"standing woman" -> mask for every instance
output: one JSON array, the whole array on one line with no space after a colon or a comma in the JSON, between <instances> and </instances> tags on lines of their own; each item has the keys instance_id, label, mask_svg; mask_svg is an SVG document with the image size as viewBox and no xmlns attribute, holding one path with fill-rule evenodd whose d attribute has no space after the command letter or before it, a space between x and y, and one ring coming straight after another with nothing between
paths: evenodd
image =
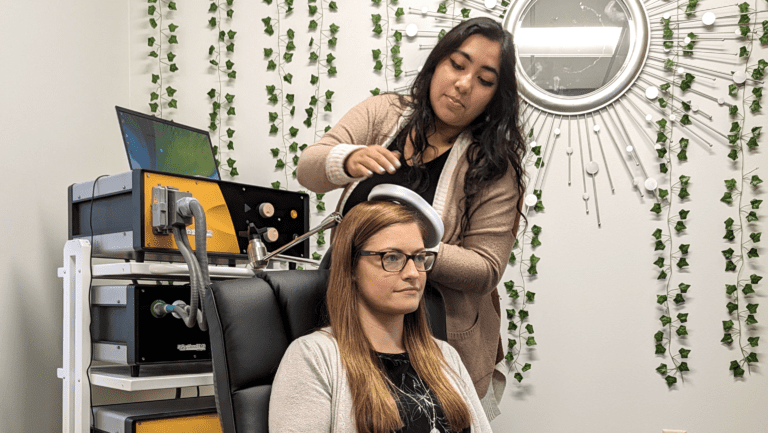
<instances>
[{"instance_id":1,"label":"standing woman","mask_svg":"<svg viewBox=\"0 0 768 433\"><path fill-rule=\"evenodd\" d=\"M435 262L436 253L425 249L426 228L415 211L393 202L370 201L360 204L347 214L337 229L326 298L330 326L291 342L275 375L270 398L269 427L270 433L409 433L413 432L434 433L485 433L491 430L468 373L455 349L445 342L432 337L426 319L426 309L423 297L427 273Z\"/></svg>"},{"instance_id":2,"label":"standing woman","mask_svg":"<svg viewBox=\"0 0 768 433\"><path fill-rule=\"evenodd\" d=\"M497 289L515 240L519 217L519 201L524 192L523 161L525 143L518 124L519 106L515 76L515 60L512 36L490 18L475 18L463 22L447 33L431 52L412 85L409 97L387 94L370 98L356 106L317 142L302 153L297 172L299 183L317 194L344 187L337 209L343 213L366 199L371 189L380 183L394 183L411 188L435 208L444 223L445 231L428 282L443 295L446 306L446 322L448 341L458 352L467 368L489 420L499 414L497 403L502 396L506 378L502 368L494 369L504 355L500 334L500 307Z\"/></svg>"}]
</instances>

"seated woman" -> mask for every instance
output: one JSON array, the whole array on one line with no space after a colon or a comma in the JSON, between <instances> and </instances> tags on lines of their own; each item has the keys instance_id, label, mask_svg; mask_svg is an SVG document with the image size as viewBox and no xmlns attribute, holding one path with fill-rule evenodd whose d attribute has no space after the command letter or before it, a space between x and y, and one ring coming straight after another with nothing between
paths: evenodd
<instances>
[{"instance_id":1,"label":"seated woman","mask_svg":"<svg viewBox=\"0 0 768 433\"><path fill-rule=\"evenodd\" d=\"M329 326L294 341L285 353L274 380L270 402L269 432L370 432L374 433L407 432L491 432L490 428L468 372L455 349L430 335L423 296L427 273L435 262L435 253L424 248L425 229L417 213L404 206L390 202L372 201L361 203L348 212L337 229L326 299L329 313Z\"/></svg>"}]
</instances>

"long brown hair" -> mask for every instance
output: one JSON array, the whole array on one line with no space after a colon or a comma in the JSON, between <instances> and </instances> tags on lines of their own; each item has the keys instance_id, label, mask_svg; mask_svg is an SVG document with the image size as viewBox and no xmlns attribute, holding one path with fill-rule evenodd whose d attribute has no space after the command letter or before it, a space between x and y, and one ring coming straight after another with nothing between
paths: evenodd
<instances>
[{"instance_id":1,"label":"long brown hair","mask_svg":"<svg viewBox=\"0 0 768 433\"><path fill-rule=\"evenodd\" d=\"M401 429L403 425L395 400L396 391L386 378L382 364L365 334L360 319L358 306L359 292L353 279L353 273L359 260L358 252L363 248L370 238L383 229L398 224L418 224L423 237L425 229L417 213L404 206L390 202L368 201L357 205L346 214L337 231L333 246L332 261L326 298L332 332L338 344L352 394L355 421L358 433L387 433ZM423 296L417 310L404 316L404 345L414 368L421 379L435 394L453 431L459 431L469 426L471 421L468 405L450 384L442 368L451 371L430 332L427 323Z\"/></svg>"}]
</instances>

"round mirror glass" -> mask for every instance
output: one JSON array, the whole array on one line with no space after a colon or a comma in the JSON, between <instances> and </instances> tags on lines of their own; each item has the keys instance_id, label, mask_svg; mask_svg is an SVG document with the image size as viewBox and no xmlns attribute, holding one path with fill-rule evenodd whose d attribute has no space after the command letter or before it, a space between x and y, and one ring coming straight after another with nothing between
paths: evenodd
<instances>
[{"instance_id":1,"label":"round mirror glass","mask_svg":"<svg viewBox=\"0 0 768 433\"><path fill-rule=\"evenodd\" d=\"M517 58L517 76L522 95L533 105L546 111L564 114L578 114L591 111L610 103L628 89L637 77L647 56L649 31L647 15L641 0L531 0L516 2L505 18L505 26L514 36Z\"/></svg>"}]
</instances>

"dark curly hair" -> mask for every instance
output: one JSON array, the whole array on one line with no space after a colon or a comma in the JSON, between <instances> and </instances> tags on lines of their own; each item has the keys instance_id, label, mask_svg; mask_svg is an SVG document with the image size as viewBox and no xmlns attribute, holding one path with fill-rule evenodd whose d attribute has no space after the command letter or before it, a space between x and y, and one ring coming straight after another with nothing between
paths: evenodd
<instances>
[{"instance_id":1,"label":"dark curly hair","mask_svg":"<svg viewBox=\"0 0 768 433\"><path fill-rule=\"evenodd\" d=\"M430 101L430 85L436 68L439 62L456 51L468 37L477 34L500 44L501 54L498 86L493 97L484 110L467 128L473 137L467 152L469 167L464 180L464 208L461 224L461 234L466 233L469 228L473 204L478 194L488 185L505 175L510 166L515 171L518 193L522 196L525 190L523 161L526 145L519 124L520 106L515 75L515 55L512 35L497 22L490 18L480 17L464 21L449 31L432 50L411 86L409 99L401 95L400 103L414 110L392 143L402 153L409 134L413 145L411 176L417 191L423 187L426 172L421 157L429 145L427 138L436 131L436 117Z\"/></svg>"}]
</instances>

